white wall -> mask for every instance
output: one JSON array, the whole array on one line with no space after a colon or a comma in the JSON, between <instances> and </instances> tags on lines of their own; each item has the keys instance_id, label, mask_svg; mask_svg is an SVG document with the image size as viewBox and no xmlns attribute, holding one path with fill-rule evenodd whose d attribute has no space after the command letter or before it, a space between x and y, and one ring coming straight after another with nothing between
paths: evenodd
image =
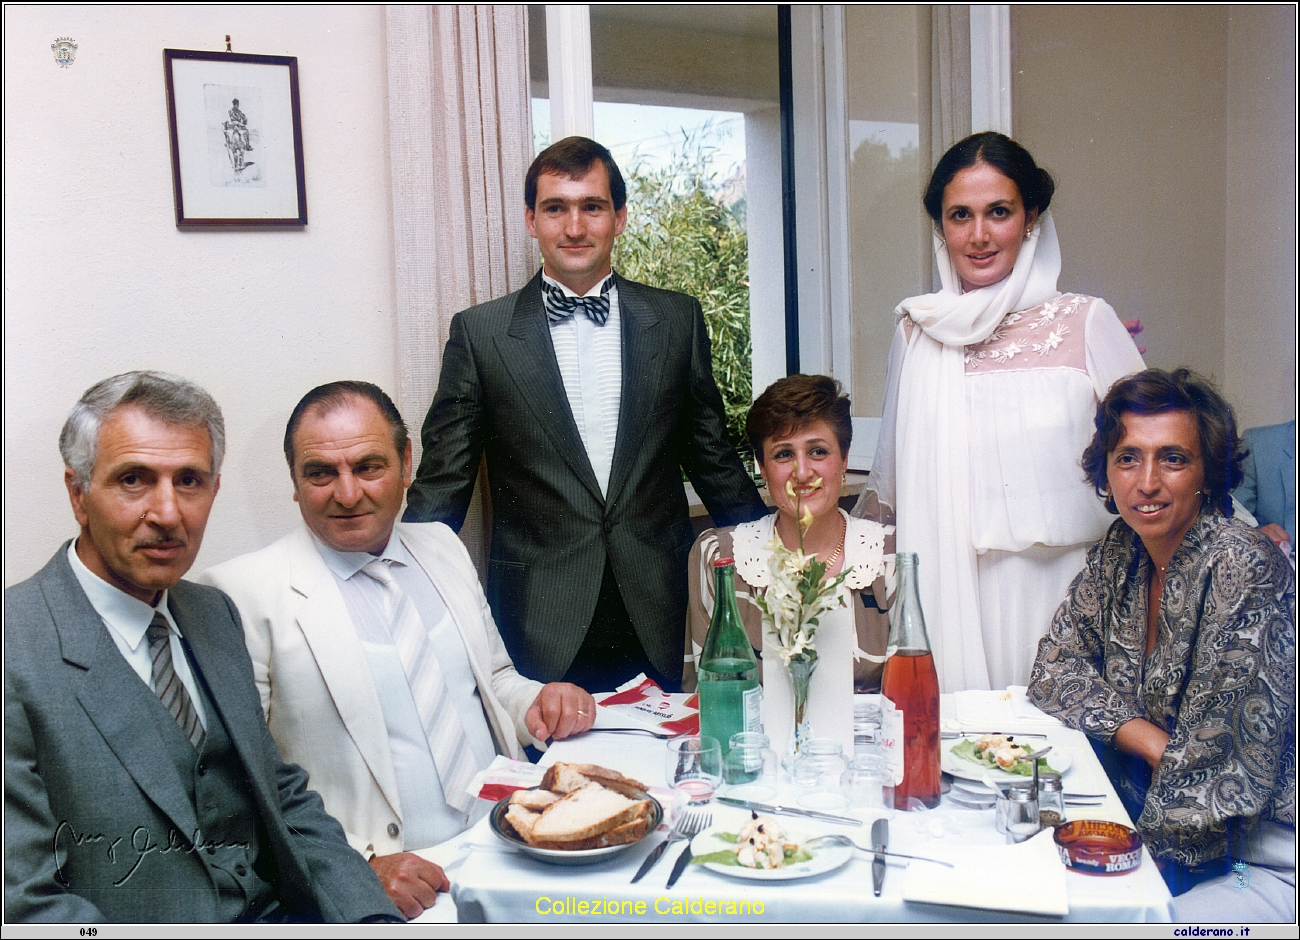
<instances>
[{"instance_id":1,"label":"white wall","mask_svg":"<svg viewBox=\"0 0 1300 940\"><path fill-rule=\"evenodd\" d=\"M1122 319L1141 317L1147 365L1168 369L1184 365L1222 381L1224 373L1224 248L1227 9L1220 6L1014 5L1012 13L1013 126L1016 138L1055 176L1058 188L1051 207L1058 227L1063 261L1059 288L1106 298Z\"/></svg>"},{"instance_id":2,"label":"white wall","mask_svg":"<svg viewBox=\"0 0 1300 940\"><path fill-rule=\"evenodd\" d=\"M76 530L63 484L56 437L69 408L89 385L111 374L144 367L173 371L202 384L225 408L229 457L197 570L269 543L298 517L280 448L284 422L295 401L315 384L339 378L363 378L393 390L397 375L387 129L383 7L4 7L5 584L28 577ZM222 50L228 32L236 52L298 56L309 220L306 230L180 231L175 228L162 49ZM49 45L67 35L79 45L72 67L59 68Z\"/></svg>"},{"instance_id":3,"label":"white wall","mask_svg":"<svg viewBox=\"0 0 1300 940\"><path fill-rule=\"evenodd\" d=\"M1227 88L1227 224L1225 270L1225 364L1223 389L1236 408L1243 427L1283 422L1296 416L1296 286L1296 8L1292 6L1242 6L1230 7Z\"/></svg>"}]
</instances>

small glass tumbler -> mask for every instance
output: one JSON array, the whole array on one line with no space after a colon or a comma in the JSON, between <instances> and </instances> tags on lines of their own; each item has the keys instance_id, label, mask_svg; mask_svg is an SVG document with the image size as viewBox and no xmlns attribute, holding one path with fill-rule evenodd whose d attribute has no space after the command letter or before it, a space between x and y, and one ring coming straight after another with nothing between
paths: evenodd
<instances>
[{"instance_id":1,"label":"small glass tumbler","mask_svg":"<svg viewBox=\"0 0 1300 940\"><path fill-rule=\"evenodd\" d=\"M1007 798L1006 823L1006 840L1008 844L1023 842L1037 834L1041 830L1038 800L1030 789L1016 788L1009 792Z\"/></svg>"},{"instance_id":2,"label":"small glass tumbler","mask_svg":"<svg viewBox=\"0 0 1300 940\"><path fill-rule=\"evenodd\" d=\"M723 778L728 787L726 794L730 798L760 802L769 800L776 795L778 774L776 757L767 735L757 732L739 732L730 738L730 749L724 761Z\"/></svg>"},{"instance_id":3,"label":"small glass tumbler","mask_svg":"<svg viewBox=\"0 0 1300 940\"><path fill-rule=\"evenodd\" d=\"M876 703L855 698L854 707L854 756L881 753L883 749L880 742L882 717L880 706Z\"/></svg>"},{"instance_id":4,"label":"small glass tumbler","mask_svg":"<svg viewBox=\"0 0 1300 940\"><path fill-rule=\"evenodd\" d=\"M668 785L686 795L690 803L706 803L712 800L715 791L722 781L722 761L720 744L715 738L707 736L691 736L668 740L665 768L665 777Z\"/></svg>"},{"instance_id":5,"label":"small glass tumbler","mask_svg":"<svg viewBox=\"0 0 1300 940\"><path fill-rule=\"evenodd\" d=\"M894 787L892 769L884 755L856 755L850 762L843 778L843 786L850 808L885 811L893 809Z\"/></svg>"},{"instance_id":6,"label":"small glass tumbler","mask_svg":"<svg viewBox=\"0 0 1300 940\"><path fill-rule=\"evenodd\" d=\"M825 738L815 738L806 742L794 764L793 777L797 792L797 802L806 809L823 810L843 809L847 804L843 786L843 778L848 766L839 742Z\"/></svg>"}]
</instances>

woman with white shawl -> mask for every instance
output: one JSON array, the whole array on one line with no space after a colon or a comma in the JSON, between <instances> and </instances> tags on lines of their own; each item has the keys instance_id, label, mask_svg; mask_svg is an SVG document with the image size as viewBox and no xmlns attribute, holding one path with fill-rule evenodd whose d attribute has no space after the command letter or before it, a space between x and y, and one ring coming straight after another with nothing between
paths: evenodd
<instances>
[{"instance_id":1,"label":"woman with white shawl","mask_svg":"<svg viewBox=\"0 0 1300 940\"><path fill-rule=\"evenodd\" d=\"M1115 380L1145 368L1138 349L1111 307L1101 299L1057 291L1061 255L1049 207L1055 184L1023 147L1004 135L987 131L959 142L938 161L923 201L935 225L935 256L943 290L906 299L896 309L899 321L890 354L883 419L870 481L885 513L896 511L898 551L918 553L921 599L943 691L1023 686L1029 677L1037 644L1083 563L1087 547L1104 534L1110 521L1084 480L1077 458L1091 438L1095 407Z\"/></svg>"}]
</instances>

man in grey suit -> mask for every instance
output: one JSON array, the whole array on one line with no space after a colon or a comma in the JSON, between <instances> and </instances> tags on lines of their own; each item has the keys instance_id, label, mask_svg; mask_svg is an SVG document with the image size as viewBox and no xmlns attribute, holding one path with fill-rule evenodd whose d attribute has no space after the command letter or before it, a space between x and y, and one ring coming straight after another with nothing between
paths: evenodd
<instances>
[{"instance_id":1,"label":"man in grey suit","mask_svg":"<svg viewBox=\"0 0 1300 940\"><path fill-rule=\"evenodd\" d=\"M409 496L405 522L441 521L459 530L468 507L482 454L486 456L493 514L487 597L510 656L522 674L543 681L565 680L591 690L608 690L643 670L668 690L680 687L687 598L686 558L694 538L681 476L683 469L719 526L753 520L768 511L725 434L723 406L712 376L709 341L699 302L689 296L642 285L615 275L611 266L612 245L627 221L625 184L608 150L587 138L570 137L540 153L525 180L525 221L543 256L543 270L521 291L458 313L451 324L438 387L422 431L423 457Z\"/></svg>"},{"instance_id":2,"label":"man in grey suit","mask_svg":"<svg viewBox=\"0 0 1300 940\"><path fill-rule=\"evenodd\" d=\"M1295 456L1296 422L1292 420L1284 423L1247 429L1242 438L1249 452L1243 465L1244 479L1233 495L1256 517L1262 531L1280 546L1284 544L1294 550L1296 533L1296 477Z\"/></svg>"},{"instance_id":3,"label":"man in grey suit","mask_svg":"<svg viewBox=\"0 0 1300 940\"><path fill-rule=\"evenodd\" d=\"M5 915L8 922L177 922L401 920L370 867L349 845L298 767L280 761L264 720L237 612L224 593L180 580L195 559L218 485L225 434L220 410L208 394L185 379L139 371L113 377L90 388L72 411L60 439L67 488L81 535L60 548L40 573L5 591Z\"/></svg>"}]
</instances>

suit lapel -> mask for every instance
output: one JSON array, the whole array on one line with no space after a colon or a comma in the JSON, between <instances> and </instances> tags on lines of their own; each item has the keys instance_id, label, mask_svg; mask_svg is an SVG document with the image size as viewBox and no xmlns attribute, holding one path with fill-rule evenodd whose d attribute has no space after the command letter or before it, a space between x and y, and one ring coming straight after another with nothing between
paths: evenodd
<instances>
[{"instance_id":1,"label":"suit lapel","mask_svg":"<svg viewBox=\"0 0 1300 940\"><path fill-rule=\"evenodd\" d=\"M156 696L124 659L103 622L75 578L67 560L64 547L41 573L41 584L59 639L64 661L85 670L75 685L77 700L110 749L150 801L168 816L179 834L190 839L198 827L193 805L161 738L143 731L141 718L149 708L161 708Z\"/></svg>"},{"instance_id":2,"label":"suit lapel","mask_svg":"<svg viewBox=\"0 0 1300 940\"><path fill-rule=\"evenodd\" d=\"M541 272L519 293L507 335L496 337L497 349L519 394L519 398L532 413L572 471L597 500L604 501L572 413L554 352L541 295Z\"/></svg>"},{"instance_id":3,"label":"suit lapel","mask_svg":"<svg viewBox=\"0 0 1300 940\"><path fill-rule=\"evenodd\" d=\"M622 322L622 385L619 420L608 492L608 504L613 505L630 474L631 468L640 452L639 443L643 431L650 423L657 400L652 390L659 389L664 358L662 354L667 332L661 321L661 317L640 285L619 277L618 292Z\"/></svg>"},{"instance_id":4,"label":"suit lapel","mask_svg":"<svg viewBox=\"0 0 1300 940\"><path fill-rule=\"evenodd\" d=\"M394 767L381 705L365 654L352 623L344 598L306 529L300 529L295 535L290 564L290 588L302 599L295 615L341 720L384 796L400 820L401 814Z\"/></svg>"},{"instance_id":5,"label":"suit lapel","mask_svg":"<svg viewBox=\"0 0 1300 940\"><path fill-rule=\"evenodd\" d=\"M209 730L214 719L221 721L234 748L240 756L248 778L257 788L254 795L265 817L270 807L279 805L275 781L267 777L264 755L250 750L262 735L250 730L265 722L256 694L239 697L235 691L247 686L246 650L242 643L235 645L220 642L221 631L215 624L205 629L204 613L193 608L182 592L173 591L169 595L169 607L180 630L197 680L202 683L209 703L216 713L207 715Z\"/></svg>"}]
</instances>

